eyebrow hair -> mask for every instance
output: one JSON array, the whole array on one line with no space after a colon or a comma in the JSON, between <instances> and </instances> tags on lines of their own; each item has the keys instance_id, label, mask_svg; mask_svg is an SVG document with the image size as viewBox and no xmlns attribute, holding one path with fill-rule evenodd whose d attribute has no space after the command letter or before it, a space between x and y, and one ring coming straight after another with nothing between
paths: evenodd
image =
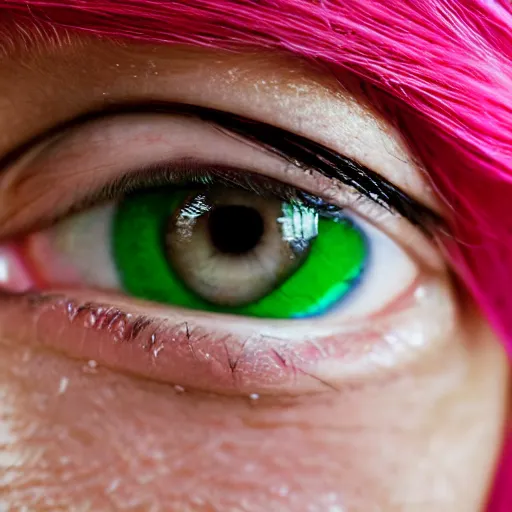
<instances>
[{"instance_id":1,"label":"eyebrow hair","mask_svg":"<svg viewBox=\"0 0 512 512\"><path fill-rule=\"evenodd\" d=\"M440 216L429 208L408 195L384 177L360 163L308 138L278 127L225 111L191 104L160 101L126 102L109 104L97 110L87 112L57 125L17 147L0 160L0 171L39 142L75 126L114 115L137 113L160 113L194 117L213 124L227 131L259 146L275 154L306 172L315 171L338 182L343 183L387 210L399 214L426 232L442 222Z\"/></svg>"}]
</instances>

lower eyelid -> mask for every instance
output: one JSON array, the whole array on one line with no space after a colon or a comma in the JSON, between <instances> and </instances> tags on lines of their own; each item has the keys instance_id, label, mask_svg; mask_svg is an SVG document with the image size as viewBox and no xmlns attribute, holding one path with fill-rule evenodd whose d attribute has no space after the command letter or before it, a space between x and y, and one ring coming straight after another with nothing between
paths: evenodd
<instances>
[{"instance_id":1,"label":"lower eyelid","mask_svg":"<svg viewBox=\"0 0 512 512\"><path fill-rule=\"evenodd\" d=\"M192 318L153 318L142 315L136 316L114 307L65 299L53 296L28 295L23 297L4 299L7 303L0 313L0 335L6 339L18 339L26 337L20 331L20 323L13 318L32 318L33 324L27 333L27 342L38 347L51 348L71 357L89 361L93 367L99 365L182 387L228 394L249 394L257 392L283 392L300 393L304 387L309 391L321 391L324 386L321 381L305 374L302 377L303 385L297 378L298 370L280 349L275 348L254 350L253 344L262 344L266 336L256 333L228 332L199 324ZM7 310L10 321L4 321Z\"/></svg>"},{"instance_id":2,"label":"lower eyelid","mask_svg":"<svg viewBox=\"0 0 512 512\"><path fill-rule=\"evenodd\" d=\"M444 287L433 283L422 283L398 304L398 311L390 312L377 321L359 323L349 327L323 321L268 322L213 315L197 315L190 311L166 310L140 306L137 314L125 313L135 308L126 299L103 296L98 304L86 302L75 293L74 299L58 295L23 295L0 299L0 338L54 349L74 358L94 361L101 366L182 387L229 395L318 393L340 389L348 382L365 380L390 371L417 360L439 343L448 338L446 331L453 323L453 312ZM433 314L440 320L433 325L429 320ZM119 307L100 305L119 302ZM308 333L304 335L304 324Z\"/></svg>"}]
</instances>

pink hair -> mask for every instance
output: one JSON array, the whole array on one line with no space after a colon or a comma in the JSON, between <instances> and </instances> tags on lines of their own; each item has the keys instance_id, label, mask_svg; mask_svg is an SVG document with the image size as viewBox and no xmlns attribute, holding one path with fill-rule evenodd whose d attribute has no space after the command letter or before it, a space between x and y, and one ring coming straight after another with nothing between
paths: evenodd
<instances>
[{"instance_id":1,"label":"pink hair","mask_svg":"<svg viewBox=\"0 0 512 512\"><path fill-rule=\"evenodd\" d=\"M59 31L59 27L87 33L157 43L180 43L233 50L250 47L258 49L282 49L322 62L333 70L346 69L362 79L369 98L400 131L452 212L451 237L443 237L456 269L502 338L508 353L512 356L512 293L507 289L512 283L512 9L510 0L75 0L4 0L1 5L17 22L33 20L40 31L44 27ZM495 512L512 511L512 449L506 449L489 510Z\"/></svg>"}]
</instances>

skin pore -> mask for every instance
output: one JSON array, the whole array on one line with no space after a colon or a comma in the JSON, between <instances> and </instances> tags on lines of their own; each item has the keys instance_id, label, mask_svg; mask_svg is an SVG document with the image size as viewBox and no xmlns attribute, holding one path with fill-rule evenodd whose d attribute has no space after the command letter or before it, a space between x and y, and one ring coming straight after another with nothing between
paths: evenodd
<instances>
[{"instance_id":1,"label":"skin pore","mask_svg":"<svg viewBox=\"0 0 512 512\"><path fill-rule=\"evenodd\" d=\"M481 512L501 443L508 374L506 358L483 317L451 275L436 244L404 219L350 198L350 193L311 173L281 165L270 155L256 152L239 159L274 178L332 200L344 196L349 206L394 240L430 276L425 289L435 291L442 300L430 309L412 309L402 330L405 340L397 350L382 349L389 360L354 367L350 357L322 368L330 386L299 377L295 391L274 387L254 400L250 392L261 391L254 383L241 391L218 389L207 379L197 391L184 374L178 383L126 372L113 362L97 365L38 344L39 334L7 319L8 304L0 315L0 503L14 510L61 511L101 511L394 512ZM192 104L223 110L280 127L316 141L367 166L428 207L442 214L442 208L393 130L385 125L354 92L349 93L329 74L288 56L256 54L234 55L179 48L123 46L107 42L73 41L36 53L17 52L0 60L0 159L21 144L63 122L111 103L161 101ZM36 149L31 165L9 168L0 177L0 240L8 240L38 221L37 209L49 209L72 192L134 161L142 161L176 140L171 121L146 117L142 126L113 124L70 133L70 139L60 138L49 153ZM308 332L328 332L351 353L368 343L365 332L347 337L341 314L310 321ZM188 311L201 325L225 331L259 328L253 319L206 316ZM177 315L160 306L80 290L79 293L102 303L124 304L162 317ZM195 143L195 150L213 151L217 142L207 143L206 135ZM272 326L282 337L304 328ZM424 336L416 346L412 339L419 333Z\"/></svg>"}]
</instances>

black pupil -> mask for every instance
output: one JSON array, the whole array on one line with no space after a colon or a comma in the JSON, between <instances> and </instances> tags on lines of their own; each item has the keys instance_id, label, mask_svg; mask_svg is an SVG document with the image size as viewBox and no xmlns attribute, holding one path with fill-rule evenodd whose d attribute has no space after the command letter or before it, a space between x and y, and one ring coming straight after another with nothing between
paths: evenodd
<instances>
[{"instance_id":1,"label":"black pupil","mask_svg":"<svg viewBox=\"0 0 512 512\"><path fill-rule=\"evenodd\" d=\"M264 231L264 223L262 218L258 211L250 207L239 205L227 205L215 208L209 215L208 224L211 240L214 246L221 252L230 254L239 255L249 252L257 246L260 241Z\"/></svg>"}]
</instances>

